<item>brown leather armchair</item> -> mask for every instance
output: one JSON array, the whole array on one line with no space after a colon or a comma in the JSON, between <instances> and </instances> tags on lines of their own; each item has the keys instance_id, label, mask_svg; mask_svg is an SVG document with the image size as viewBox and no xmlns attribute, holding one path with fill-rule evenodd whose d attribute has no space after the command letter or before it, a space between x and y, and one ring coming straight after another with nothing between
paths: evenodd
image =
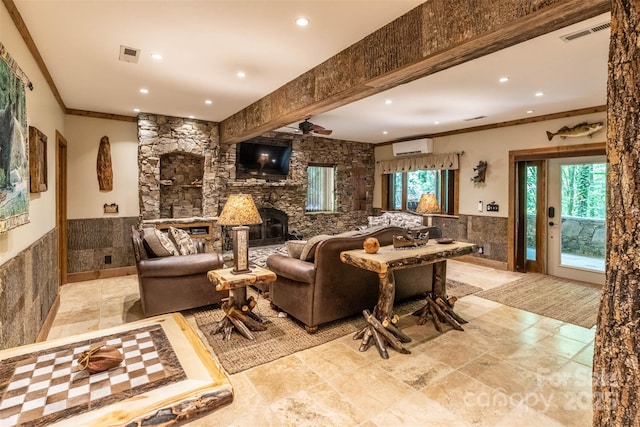
<instances>
[{"instance_id":1,"label":"brown leather armchair","mask_svg":"<svg viewBox=\"0 0 640 427\"><path fill-rule=\"evenodd\" d=\"M392 244L393 235L406 235L408 230L398 227L387 227L382 229L366 230L359 235L346 237L334 236L317 244L314 261L306 261L277 254L269 256L266 266L278 275L276 281L270 284L270 298L273 305L294 317L303 323L308 333L315 333L318 329L318 325L360 313L365 309L371 309L377 302L379 287L378 274L348 265L340 261L340 252L348 250L362 248L364 240L368 237L376 237L382 246ZM395 272L395 300L399 301L432 291L433 270L431 264L419 267L399 270Z\"/></svg>"},{"instance_id":2,"label":"brown leather armchair","mask_svg":"<svg viewBox=\"0 0 640 427\"><path fill-rule=\"evenodd\" d=\"M183 310L207 305L220 303L222 298L228 297L228 292L217 292L215 287L207 278L207 271L224 267L222 255L215 253L200 253L189 255L158 257L154 258L146 249L140 232L132 226L132 241L136 264L141 302L145 317ZM200 244L199 251L203 249Z\"/></svg>"}]
</instances>

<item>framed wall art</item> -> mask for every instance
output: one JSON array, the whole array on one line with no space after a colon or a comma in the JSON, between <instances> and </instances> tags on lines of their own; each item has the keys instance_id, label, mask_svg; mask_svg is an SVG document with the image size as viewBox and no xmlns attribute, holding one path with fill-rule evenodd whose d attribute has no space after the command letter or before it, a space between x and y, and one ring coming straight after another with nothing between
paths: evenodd
<instances>
[{"instance_id":1,"label":"framed wall art","mask_svg":"<svg viewBox=\"0 0 640 427\"><path fill-rule=\"evenodd\" d=\"M47 176L47 136L40 131L36 127L29 126L29 157L30 193L37 193L47 191L48 187Z\"/></svg>"},{"instance_id":2,"label":"framed wall art","mask_svg":"<svg viewBox=\"0 0 640 427\"><path fill-rule=\"evenodd\" d=\"M0 233L19 226L29 222L28 210L29 204L29 176L28 151L25 85L28 81L22 71L0 43L0 96Z\"/></svg>"}]
</instances>

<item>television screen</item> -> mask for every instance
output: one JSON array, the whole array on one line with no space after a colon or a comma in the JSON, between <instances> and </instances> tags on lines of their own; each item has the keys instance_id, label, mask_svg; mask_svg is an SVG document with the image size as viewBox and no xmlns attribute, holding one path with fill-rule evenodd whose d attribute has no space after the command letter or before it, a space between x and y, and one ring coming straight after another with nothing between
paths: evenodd
<instances>
[{"instance_id":1,"label":"television screen","mask_svg":"<svg viewBox=\"0 0 640 427\"><path fill-rule=\"evenodd\" d=\"M255 178L270 181L286 179L288 175L291 155L291 142L288 140L281 140L270 138L259 137L237 144L236 157L236 178L240 179Z\"/></svg>"}]
</instances>

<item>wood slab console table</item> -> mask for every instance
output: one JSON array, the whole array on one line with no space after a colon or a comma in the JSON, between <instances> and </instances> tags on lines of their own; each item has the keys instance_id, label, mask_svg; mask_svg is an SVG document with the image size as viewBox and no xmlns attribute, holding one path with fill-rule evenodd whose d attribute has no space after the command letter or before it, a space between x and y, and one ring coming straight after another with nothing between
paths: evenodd
<instances>
[{"instance_id":1,"label":"wood slab console table","mask_svg":"<svg viewBox=\"0 0 640 427\"><path fill-rule=\"evenodd\" d=\"M471 243L457 242L446 244L439 244L434 240L430 240L426 245L408 249L397 249L392 246L382 246L376 254L367 254L363 248L341 252L341 262L378 273L379 279L379 301L371 314L367 309L363 311L364 316L368 323L366 327L355 335L354 339L363 339L359 351L366 351L374 343L382 358L388 359L387 344L397 351L406 354L411 353L403 344L412 340L396 327L397 317L393 312L393 305L395 293L395 283L393 270L416 267L433 263L433 289L431 297L434 301L446 298L446 259L452 258L472 253L477 250L477 246ZM427 298L427 306L431 307L431 299ZM435 315L434 321L439 329L438 320ZM426 321L426 310L424 318ZM431 308L426 309L431 312Z\"/></svg>"},{"instance_id":2,"label":"wood slab console table","mask_svg":"<svg viewBox=\"0 0 640 427\"><path fill-rule=\"evenodd\" d=\"M223 302L222 307L225 312L224 318L213 328L212 335L222 331L224 340L229 340L231 333L234 328L247 339L254 340L255 338L251 331L259 331L266 330L263 319L252 311L256 304L255 299L246 297L246 286L268 283L275 281L277 277L275 273L265 268L254 266L249 273L237 274L232 273L233 268L218 269L209 271L208 276L209 281L216 285L216 291L229 290L229 299Z\"/></svg>"}]
</instances>

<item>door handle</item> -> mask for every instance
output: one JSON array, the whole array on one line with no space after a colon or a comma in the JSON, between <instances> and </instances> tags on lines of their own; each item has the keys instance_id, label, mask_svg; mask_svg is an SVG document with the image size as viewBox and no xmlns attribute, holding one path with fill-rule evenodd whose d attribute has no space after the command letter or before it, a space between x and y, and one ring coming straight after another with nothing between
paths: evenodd
<instances>
[{"instance_id":1,"label":"door handle","mask_svg":"<svg viewBox=\"0 0 640 427\"><path fill-rule=\"evenodd\" d=\"M549 226L554 226L555 224L552 220L550 223L549 221Z\"/></svg>"}]
</instances>

